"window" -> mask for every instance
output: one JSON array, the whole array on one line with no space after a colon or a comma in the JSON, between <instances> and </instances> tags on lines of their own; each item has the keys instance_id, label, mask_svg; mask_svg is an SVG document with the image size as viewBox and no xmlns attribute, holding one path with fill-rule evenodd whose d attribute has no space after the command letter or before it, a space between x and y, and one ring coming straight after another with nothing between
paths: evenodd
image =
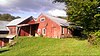
<instances>
[{"instance_id":1,"label":"window","mask_svg":"<svg viewBox=\"0 0 100 56\"><path fill-rule=\"evenodd\" d=\"M38 29L38 32L42 31L40 30L42 29Z\"/></svg>"},{"instance_id":2,"label":"window","mask_svg":"<svg viewBox=\"0 0 100 56\"><path fill-rule=\"evenodd\" d=\"M68 34L70 34L70 30L68 28Z\"/></svg>"},{"instance_id":3,"label":"window","mask_svg":"<svg viewBox=\"0 0 100 56\"><path fill-rule=\"evenodd\" d=\"M42 30L42 34L45 35L46 33L46 29L44 27Z\"/></svg>"},{"instance_id":4,"label":"window","mask_svg":"<svg viewBox=\"0 0 100 56\"><path fill-rule=\"evenodd\" d=\"M43 22L45 21L45 18L41 18L40 21Z\"/></svg>"},{"instance_id":5,"label":"window","mask_svg":"<svg viewBox=\"0 0 100 56\"><path fill-rule=\"evenodd\" d=\"M62 26L62 34L64 34L64 28Z\"/></svg>"}]
</instances>

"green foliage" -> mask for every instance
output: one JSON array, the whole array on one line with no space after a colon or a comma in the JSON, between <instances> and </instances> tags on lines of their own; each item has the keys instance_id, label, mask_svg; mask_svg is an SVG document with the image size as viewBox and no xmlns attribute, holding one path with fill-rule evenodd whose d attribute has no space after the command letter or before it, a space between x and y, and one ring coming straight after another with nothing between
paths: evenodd
<instances>
[{"instance_id":1,"label":"green foliage","mask_svg":"<svg viewBox=\"0 0 100 56\"><path fill-rule=\"evenodd\" d=\"M99 29L96 33L95 31L95 36L98 38L100 38L100 31Z\"/></svg>"},{"instance_id":2,"label":"green foliage","mask_svg":"<svg viewBox=\"0 0 100 56\"><path fill-rule=\"evenodd\" d=\"M93 55L99 56L100 54L100 47L90 46L88 44L87 40L77 40L73 38L61 39L55 39L49 38L35 37L19 37L15 39L17 41L16 45L10 48L10 50L0 53L0 56L95 56Z\"/></svg>"},{"instance_id":3,"label":"green foliage","mask_svg":"<svg viewBox=\"0 0 100 56\"><path fill-rule=\"evenodd\" d=\"M89 40L91 40L90 43L94 45L100 46L100 30L98 30L98 31L91 34L92 35L96 35L94 36Z\"/></svg>"},{"instance_id":4,"label":"green foliage","mask_svg":"<svg viewBox=\"0 0 100 56\"><path fill-rule=\"evenodd\" d=\"M17 17L10 15L12 14L0 14L0 20L4 20L9 21L17 18L21 18L18 16Z\"/></svg>"},{"instance_id":5,"label":"green foliage","mask_svg":"<svg viewBox=\"0 0 100 56\"><path fill-rule=\"evenodd\" d=\"M95 45L100 46L100 38L96 38L94 42L93 40L93 45Z\"/></svg>"},{"instance_id":6,"label":"green foliage","mask_svg":"<svg viewBox=\"0 0 100 56\"><path fill-rule=\"evenodd\" d=\"M97 16L97 14L100 14L100 11L97 10L100 5L100 1L98 0L54 0L54 2L65 2L66 6L66 11L68 15L70 21L74 22L78 25L83 26L83 28L87 31L94 31L100 29L100 16Z\"/></svg>"},{"instance_id":7,"label":"green foliage","mask_svg":"<svg viewBox=\"0 0 100 56\"><path fill-rule=\"evenodd\" d=\"M100 30L98 30L98 31L93 34L97 37L96 38L94 42L94 45L100 46Z\"/></svg>"}]
</instances>

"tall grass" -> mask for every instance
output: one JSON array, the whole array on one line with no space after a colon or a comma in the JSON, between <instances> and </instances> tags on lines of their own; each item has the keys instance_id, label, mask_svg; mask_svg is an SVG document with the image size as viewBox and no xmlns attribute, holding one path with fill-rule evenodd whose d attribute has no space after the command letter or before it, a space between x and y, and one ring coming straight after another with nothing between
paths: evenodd
<instances>
[{"instance_id":1,"label":"tall grass","mask_svg":"<svg viewBox=\"0 0 100 56\"><path fill-rule=\"evenodd\" d=\"M10 50L6 52L0 53L1 56L31 56L35 55L33 56L40 55L38 56L44 55L48 55L53 56L54 55L58 56L63 55L77 55L75 56L82 55L100 55L100 47L90 46L87 41L88 40L77 40L73 38L61 39L55 39L49 38L35 37L30 37L32 38L28 37L18 37L20 38L16 38L15 41L17 41L16 45L10 48Z\"/></svg>"}]
</instances>

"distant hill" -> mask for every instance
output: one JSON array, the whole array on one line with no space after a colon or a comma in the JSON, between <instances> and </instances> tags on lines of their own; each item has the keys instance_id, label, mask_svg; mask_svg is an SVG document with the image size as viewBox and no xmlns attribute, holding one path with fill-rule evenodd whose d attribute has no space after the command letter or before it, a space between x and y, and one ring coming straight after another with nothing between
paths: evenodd
<instances>
[{"instance_id":1,"label":"distant hill","mask_svg":"<svg viewBox=\"0 0 100 56\"><path fill-rule=\"evenodd\" d=\"M21 18L20 16L14 17L16 16L12 16L11 14L0 14L0 20L6 21L10 21L14 19Z\"/></svg>"}]
</instances>

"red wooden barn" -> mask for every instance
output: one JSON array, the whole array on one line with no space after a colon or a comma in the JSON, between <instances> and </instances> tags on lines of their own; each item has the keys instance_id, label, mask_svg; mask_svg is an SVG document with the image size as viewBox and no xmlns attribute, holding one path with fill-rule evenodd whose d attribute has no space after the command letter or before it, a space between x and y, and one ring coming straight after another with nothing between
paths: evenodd
<instances>
[{"instance_id":1,"label":"red wooden barn","mask_svg":"<svg viewBox=\"0 0 100 56\"><path fill-rule=\"evenodd\" d=\"M70 26L69 22L68 22L64 19L59 18L46 14L40 14L40 16L36 19L38 20L34 20L34 18L32 17L21 19L16 19L10 22L7 26L9 29L9 34L11 35L26 36L44 36L54 38L59 38L68 37L72 37L73 33L72 34L72 30L68 29L68 26Z\"/></svg>"},{"instance_id":2,"label":"red wooden barn","mask_svg":"<svg viewBox=\"0 0 100 56\"><path fill-rule=\"evenodd\" d=\"M34 37L35 33L35 30L38 28L36 28L38 24L39 23L35 23L35 21L33 17L32 16L28 18L18 19L16 19L10 22L7 26L9 30L9 35L13 35L24 36L32 36L33 35Z\"/></svg>"},{"instance_id":3,"label":"red wooden barn","mask_svg":"<svg viewBox=\"0 0 100 56\"><path fill-rule=\"evenodd\" d=\"M64 19L59 18L51 16L52 15L42 14L38 17L37 21L39 24L37 32L38 35L46 36L47 37L58 38L67 37L71 37L72 35L71 31L68 29L69 23L70 22L68 22Z\"/></svg>"}]
</instances>

